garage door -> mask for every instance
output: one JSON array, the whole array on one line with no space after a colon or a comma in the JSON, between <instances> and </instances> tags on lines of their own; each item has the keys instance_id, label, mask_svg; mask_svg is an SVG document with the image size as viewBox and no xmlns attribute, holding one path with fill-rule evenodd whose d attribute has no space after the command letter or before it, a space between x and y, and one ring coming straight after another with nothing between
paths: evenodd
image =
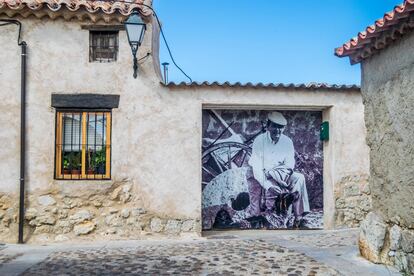
<instances>
[{"instance_id":1,"label":"garage door","mask_svg":"<svg viewBox=\"0 0 414 276\"><path fill-rule=\"evenodd\" d=\"M317 229L323 227L323 146L320 138L321 112L309 111L229 110L210 110L203 110L202 149L202 212L203 230L218 229Z\"/></svg>"}]
</instances>

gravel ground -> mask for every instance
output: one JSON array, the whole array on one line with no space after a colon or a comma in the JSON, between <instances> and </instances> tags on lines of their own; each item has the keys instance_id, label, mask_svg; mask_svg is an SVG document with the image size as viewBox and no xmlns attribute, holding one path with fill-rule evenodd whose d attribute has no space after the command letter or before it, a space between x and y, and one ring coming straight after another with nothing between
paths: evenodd
<instances>
[{"instance_id":1,"label":"gravel ground","mask_svg":"<svg viewBox=\"0 0 414 276\"><path fill-rule=\"evenodd\" d=\"M321 248L325 248L344 247L357 246L358 232L354 231L343 231L339 236L337 232L329 233L311 233L307 234L306 231L303 235L299 236L295 234L289 235L284 235L279 237L286 240L293 241L300 243L304 245Z\"/></svg>"},{"instance_id":2,"label":"gravel ground","mask_svg":"<svg viewBox=\"0 0 414 276\"><path fill-rule=\"evenodd\" d=\"M23 253L11 254L10 254L3 252L0 251L0 267L7 263L8 263L23 255Z\"/></svg>"},{"instance_id":3,"label":"gravel ground","mask_svg":"<svg viewBox=\"0 0 414 276\"><path fill-rule=\"evenodd\" d=\"M87 243L69 243L40 245L17 245L9 244L0 248L0 275L115 275L274 275L361 275L366 276L389 275L402 275L391 267L373 264L360 257L356 243L358 229L344 229L342 230L315 230L299 231L295 230L275 231L209 231L204 233L204 238L186 239L99 241Z\"/></svg>"},{"instance_id":4,"label":"gravel ground","mask_svg":"<svg viewBox=\"0 0 414 276\"><path fill-rule=\"evenodd\" d=\"M224 241L194 242L163 245L140 246L135 248L88 250L78 250L67 252L59 252L51 254L47 259L29 269L22 275L138 275L293 275L340 275L337 271L305 255L262 240L228 240Z\"/></svg>"}]
</instances>

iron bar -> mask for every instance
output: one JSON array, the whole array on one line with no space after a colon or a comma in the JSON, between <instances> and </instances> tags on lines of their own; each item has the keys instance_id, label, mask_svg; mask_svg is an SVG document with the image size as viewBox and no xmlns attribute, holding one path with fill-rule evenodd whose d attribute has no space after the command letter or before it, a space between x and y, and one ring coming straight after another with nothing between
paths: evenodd
<instances>
[{"instance_id":1,"label":"iron bar","mask_svg":"<svg viewBox=\"0 0 414 276\"><path fill-rule=\"evenodd\" d=\"M62 115L62 126L60 126L62 130L61 143L61 150L59 154L61 155L61 164L57 164L62 167L63 177L65 174L64 159L65 143L66 131L65 124L66 118L67 118L65 113L63 114ZM69 162L67 165L69 166Z\"/></svg>"},{"instance_id":2,"label":"iron bar","mask_svg":"<svg viewBox=\"0 0 414 276\"><path fill-rule=\"evenodd\" d=\"M74 115L72 112L71 117L71 135L70 139L71 143L70 142L71 147L71 151L70 149L71 154L73 154L73 127ZM71 164L70 167L71 171L70 176L71 174L71 180L73 177L73 164ZM72 159L75 160L75 158Z\"/></svg>"},{"instance_id":3,"label":"iron bar","mask_svg":"<svg viewBox=\"0 0 414 276\"><path fill-rule=\"evenodd\" d=\"M102 116L102 129L101 146L101 154L104 153L105 159L105 171L103 171L103 174L106 174L106 146L104 145L105 131L105 113L103 113Z\"/></svg>"},{"instance_id":4,"label":"iron bar","mask_svg":"<svg viewBox=\"0 0 414 276\"><path fill-rule=\"evenodd\" d=\"M82 138L83 132L82 134L83 124L83 118L82 113L79 113L79 126L78 131L79 135L78 142L78 152L80 153L79 155L81 166L80 175L82 175L82 167L83 149L83 145L84 147L82 140L83 140Z\"/></svg>"},{"instance_id":5,"label":"iron bar","mask_svg":"<svg viewBox=\"0 0 414 276\"><path fill-rule=\"evenodd\" d=\"M97 123L97 113L95 113L94 116L94 152L95 160L97 160L97 156L96 143L97 145L96 141L96 137L97 131L96 133ZM94 173L94 179L96 179L96 170ZM97 167L96 165L98 164L95 164L95 167ZM94 169L97 170L97 168Z\"/></svg>"},{"instance_id":6,"label":"iron bar","mask_svg":"<svg viewBox=\"0 0 414 276\"><path fill-rule=\"evenodd\" d=\"M87 163L87 170L88 172L91 168L92 160L92 156L91 152L89 148L89 134L90 136L89 129L89 113L87 113L86 116L86 141Z\"/></svg>"}]
</instances>

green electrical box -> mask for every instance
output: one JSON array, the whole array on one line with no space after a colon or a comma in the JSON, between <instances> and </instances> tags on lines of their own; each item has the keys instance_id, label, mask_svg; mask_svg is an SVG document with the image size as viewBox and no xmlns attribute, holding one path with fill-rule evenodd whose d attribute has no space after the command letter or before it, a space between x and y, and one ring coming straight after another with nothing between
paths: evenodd
<instances>
[{"instance_id":1,"label":"green electrical box","mask_svg":"<svg viewBox=\"0 0 414 276\"><path fill-rule=\"evenodd\" d=\"M330 122L326 121L321 124L320 135L320 139L323 141L328 141L329 139L329 123Z\"/></svg>"}]
</instances>

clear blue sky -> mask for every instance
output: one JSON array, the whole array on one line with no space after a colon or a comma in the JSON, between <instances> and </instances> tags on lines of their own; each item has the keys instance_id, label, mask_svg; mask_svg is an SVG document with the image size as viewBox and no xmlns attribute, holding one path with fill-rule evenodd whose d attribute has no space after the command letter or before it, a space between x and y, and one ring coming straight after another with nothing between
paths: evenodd
<instances>
[{"instance_id":1,"label":"clear blue sky","mask_svg":"<svg viewBox=\"0 0 414 276\"><path fill-rule=\"evenodd\" d=\"M351 66L348 59L334 57L334 49L353 37L403 0L305 0L299 1L283 0L153 0L154 6L163 24L164 31L176 61L195 81L268 82L297 83L320 82L343 84L360 84L360 65ZM160 60L170 62L170 81L182 81L186 79L172 64L162 43Z\"/></svg>"}]
</instances>

